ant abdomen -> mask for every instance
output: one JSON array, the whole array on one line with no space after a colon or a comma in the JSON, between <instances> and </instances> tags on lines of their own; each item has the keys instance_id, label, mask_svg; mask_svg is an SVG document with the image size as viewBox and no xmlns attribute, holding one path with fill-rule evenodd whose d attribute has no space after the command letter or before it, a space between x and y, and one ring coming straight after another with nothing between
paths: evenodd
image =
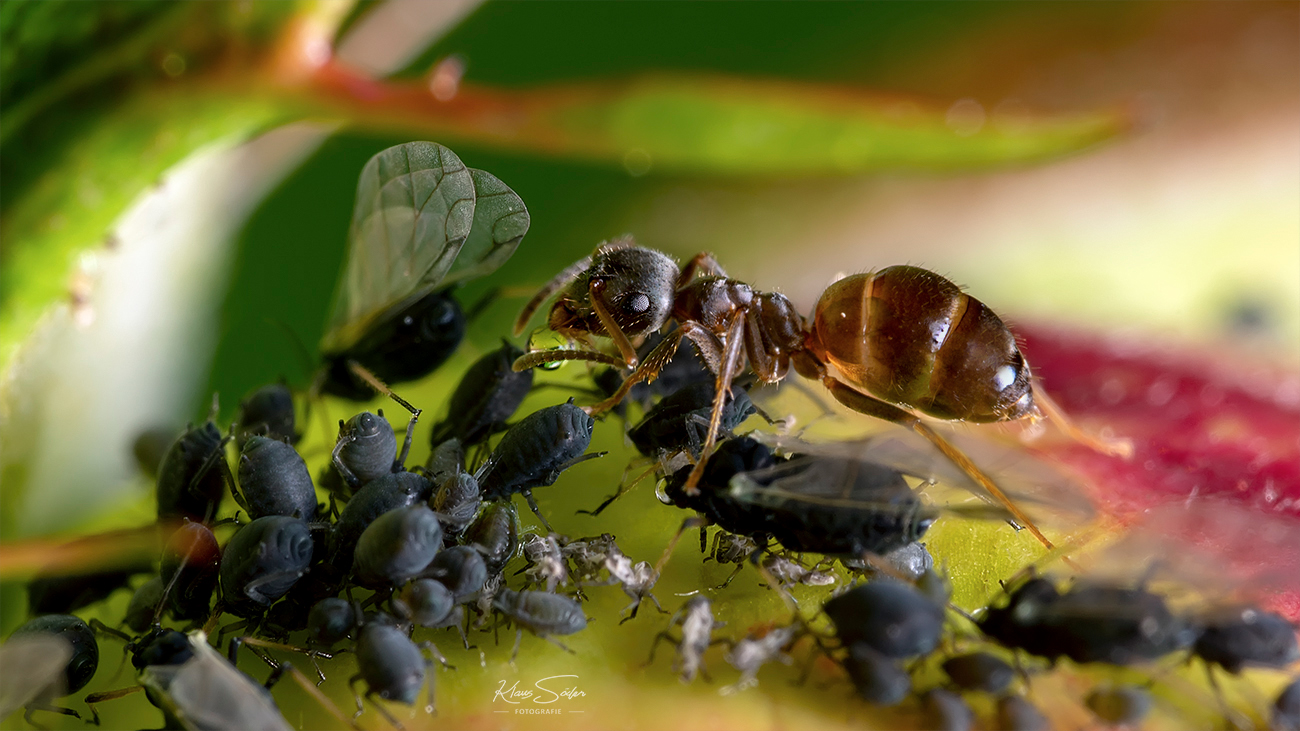
<instances>
[{"instance_id":1,"label":"ant abdomen","mask_svg":"<svg viewBox=\"0 0 1300 731\"><path fill-rule=\"evenodd\" d=\"M808 344L824 361L833 364L847 381L880 398L942 419L984 422L1011 420L1027 416L1034 410L1029 370L1010 330L986 305L962 292L954 283L928 270L910 266L894 266L872 273L849 276L827 287L815 307Z\"/></svg>"}]
</instances>

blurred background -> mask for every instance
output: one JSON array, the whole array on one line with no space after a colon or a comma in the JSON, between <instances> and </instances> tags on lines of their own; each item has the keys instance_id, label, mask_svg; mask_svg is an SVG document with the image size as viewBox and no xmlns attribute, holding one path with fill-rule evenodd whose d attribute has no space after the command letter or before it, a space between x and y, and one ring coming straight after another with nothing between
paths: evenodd
<instances>
[{"instance_id":1,"label":"blurred background","mask_svg":"<svg viewBox=\"0 0 1300 731\"><path fill-rule=\"evenodd\" d=\"M148 486L137 476L129 446L141 429L201 419L217 393L226 419L244 393L279 378L306 387L343 256L358 170L378 150L411 139L434 139L508 183L528 203L533 227L517 253L493 278L469 286L465 303L495 284L526 292L606 239L626 233L680 258L711 250L734 277L787 294L805 313L835 276L900 263L923 265L954 279L1012 322L1172 347L1265 368L1284 404L1300 402L1300 94L1300 6L1286 2L583 3L431 2L7 2L0 13L0 539L89 531L147 516ZM498 342L524 300L507 296L490 307L446 372L453 374ZM403 393L436 411L450 382L441 377ZM20 619L10 610L0 620L6 631Z\"/></svg>"}]
</instances>

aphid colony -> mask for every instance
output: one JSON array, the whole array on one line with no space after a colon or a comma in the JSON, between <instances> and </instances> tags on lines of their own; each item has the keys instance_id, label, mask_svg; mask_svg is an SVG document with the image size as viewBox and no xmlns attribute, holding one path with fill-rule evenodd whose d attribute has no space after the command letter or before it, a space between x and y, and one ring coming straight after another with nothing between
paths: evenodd
<instances>
[{"instance_id":1,"label":"aphid colony","mask_svg":"<svg viewBox=\"0 0 1300 731\"><path fill-rule=\"evenodd\" d=\"M706 658L712 646L738 674L724 694L755 687L767 662L831 663L865 703L912 708L925 728L1047 728L1050 699L1033 695L1031 675L1056 661L1141 668L1170 657L1193 657L1233 675L1249 667L1287 669L1300 658L1294 627L1280 615L1245 603L1202 616L1170 609L1161 594L1142 585L1033 575L1015 579L992 605L971 618L949 604L949 586L920 541L944 514L959 513L1026 526L1047 545L1021 500L1050 494L980 468L967 452L916 414L975 423L1051 416L1070 436L1098 449L1124 451L1081 432L1051 405L998 316L939 276L910 266L845 279L822 295L810 326L781 294L755 292L702 254L682 269L664 255L622 239L566 269L526 305L515 329L557 292L547 325L585 348L526 352L507 341L469 367L430 436L430 456L423 466L407 464L422 412L389 388L427 375L456 351L469 317L451 294L455 284L491 273L511 255L528 229L528 212L510 188L434 143L409 143L376 154L361 173L347 264L322 345L322 367L309 392L297 398L285 385L266 386L246 398L228 429L210 420L181 434L155 460L158 526L167 530L157 566L32 582L29 620L0 649L4 668L21 664L32 672L0 680L0 718L18 710L83 715L67 697L85 687L112 641L128 649L139 685L84 698L95 721L100 704L142 688L172 729L288 728L269 689L283 676L291 676L344 724L355 724L294 667L310 665L324 682L318 659L350 650L357 716L367 701L394 726L402 726L386 703L436 707L433 661L448 665L436 643L515 625L514 662L525 629L572 653L559 638L587 628L586 601L594 587L618 585L628 598L621 621L634 619L645 600L665 611L652 591L684 530L697 526L705 559L736 566L722 586L702 586L663 623L648 656L665 640L676 647L672 670L684 683L711 678ZM663 503L689 512L657 564L627 556L609 532L576 539L555 532L532 495L588 459L597 416L609 410L629 420L628 402L642 412L626 432ZM850 443L812 444L772 430L732 436L758 410L747 389L781 380L792 365L852 409L904 426L923 441L896 435ZM381 392L412 412L401 438L381 410L341 420L327 462L315 476L294 446L302 435L295 416L327 394L360 401ZM719 634L727 587L749 565L794 611L738 639ZM591 387L605 399L585 408L570 399L522 415L515 413L534 386L532 366L576 359L613 366L592 372ZM1101 682L1071 704L1093 713L1093 723L1135 725L1157 704L1148 685ZM118 629L70 615L130 582L135 589ZM1251 716L1281 728L1300 728L1300 695L1295 682ZM937 479L981 499L975 507L941 505L933 485ZM236 667L241 648L268 663L264 683ZM514 498L521 495L543 529L525 534ZM590 512L597 516L632 485L627 480ZM594 350L593 336L612 339L618 356ZM977 720L982 696L997 717Z\"/></svg>"}]
</instances>

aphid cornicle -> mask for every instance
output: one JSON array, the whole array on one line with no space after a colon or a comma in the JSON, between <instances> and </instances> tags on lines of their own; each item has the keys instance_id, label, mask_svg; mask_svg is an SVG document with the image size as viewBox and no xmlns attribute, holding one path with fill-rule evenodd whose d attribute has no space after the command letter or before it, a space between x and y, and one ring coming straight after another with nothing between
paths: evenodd
<instances>
[{"instance_id":1,"label":"aphid cornicle","mask_svg":"<svg viewBox=\"0 0 1300 731\"><path fill-rule=\"evenodd\" d=\"M1038 387L1033 387L1029 370L1010 331L992 311L941 276L917 267L897 266L841 279L823 293L807 323L784 295L759 291L727 276L710 254L699 253L680 269L670 257L625 239L600 245L592 255L568 267L537 293L515 321L516 333L522 332L533 312L552 295L561 292L548 317L548 327L571 340L587 343L592 335L611 338L618 356L587 350L534 351L514 363L518 370L561 360L595 361L632 369L617 393L588 410L597 415L619 403L635 383L654 378L688 337L716 376L716 394L701 456L684 487L694 491L713 450L727 394L747 362L760 382L771 383L783 379L792 364L801 376L821 381L836 399L853 410L905 426L922 435L1001 503L1046 546L1052 544L970 459L918 416L979 423L1041 417L1046 413L1074 438L1111 454L1129 454L1128 443L1105 443L1074 428ZM632 341L672 323L679 325L642 361Z\"/></svg>"},{"instance_id":2,"label":"aphid cornicle","mask_svg":"<svg viewBox=\"0 0 1300 731\"><path fill-rule=\"evenodd\" d=\"M450 292L455 286L493 272L511 256L529 228L529 213L518 195L491 174L468 168L451 150L432 142L411 142L383 150L371 158L361 170L348 240L348 251L320 348L323 363L312 390L358 401L371 399L376 389L370 378L389 385L419 379L441 365L456 349L464 335L467 317Z\"/></svg>"}]
</instances>

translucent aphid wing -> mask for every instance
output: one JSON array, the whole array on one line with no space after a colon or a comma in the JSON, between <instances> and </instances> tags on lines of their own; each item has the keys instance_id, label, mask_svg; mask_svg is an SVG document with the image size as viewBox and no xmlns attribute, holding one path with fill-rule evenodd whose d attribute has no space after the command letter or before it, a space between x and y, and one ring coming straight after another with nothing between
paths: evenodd
<instances>
[{"instance_id":1,"label":"translucent aphid wing","mask_svg":"<svg viewBox=\"0 0 1300 731\"><path fill-rule=\"evenodd\" d=\"M494 176L482 170L470 169L474 184L476 198L472 228L459 253L443 281L447 285L487 275L496 270L512 256L530 226L530 216L521 198L504 183Z\"/></svg>"},{"instance_id":2,"label":"translucent aphid wing","mask_svg":"<svg viewBox=\"0 0 1300 731\"><path fill-rule=\"evenodd\" d=\"M6 717L34 700L49 688L49 697L60 697L63 693L58 687L51 689L52 684L62 684L63 672L73 653L72 645L65 639L56 635L34 633L13 638L0 647L0 718Z\"/></svg>"},{"instance_id":3,"label":"translucent aphid wing","mask_svg":"<svg viewBox=\"0 0 1300 731\"><path fill-rule=\"evenodd\" d=\"M282 716L263 687L239 671L209 645L201 632L190 636L191 644L195 651L194 657L179 667L167 686L167 693L183 719L197 728L241 730L288 731L291 727Z\"/></svg>"},{"instance_id":4,"label":"translucent aphid wing","mask_svg":"<svg viewBox=\"0 0 1300 731\"><path fill-rule=\"evenodd\" d=\"M438 288L454 263L470 233L475 214L475 185L470 171L452 151L433 142L412 142L382 150L368 161L361 172L350 231L347 257L321 345L322 352L340 352L355 343L373 322Z\"/></svg>"}]
</instances>

